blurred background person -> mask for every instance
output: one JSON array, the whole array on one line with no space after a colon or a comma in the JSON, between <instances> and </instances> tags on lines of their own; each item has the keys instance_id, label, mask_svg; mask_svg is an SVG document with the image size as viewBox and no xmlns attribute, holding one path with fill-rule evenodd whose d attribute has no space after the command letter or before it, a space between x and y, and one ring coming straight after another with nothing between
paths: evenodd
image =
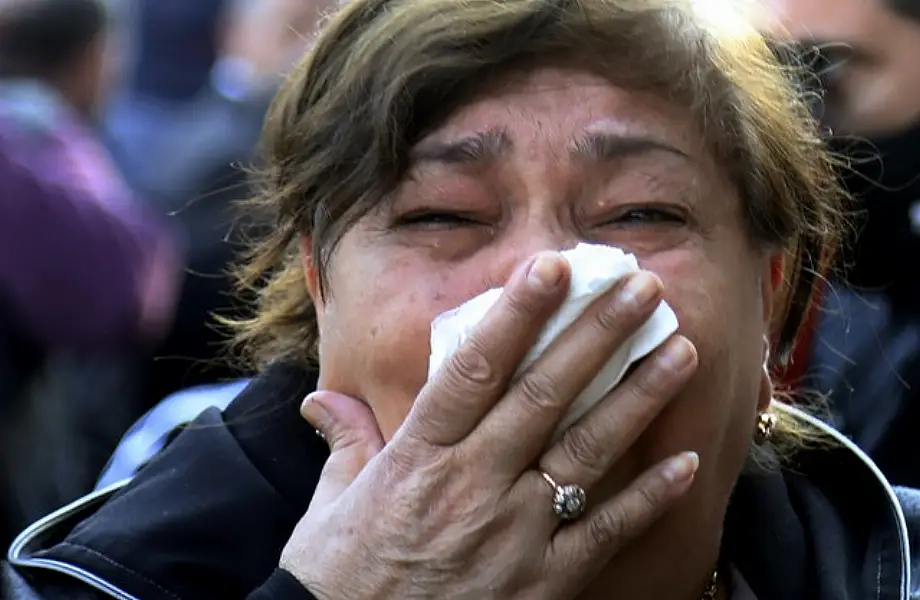
<instances>
[{"instance_id":1,"label":"blurred background person","mask_svg":"<svg viewBox=\"0 0 920 600\"><path fill-rule=\"evenodd\" d=\"M233 218L230 198L204 198L202 191L187 183L177 184L177 167L188 173L205 160L226 160L228 170L230 161L242 159L241 155L204 156L209 151L196 142L205 129L209 135L215 132L213 125L202 123L202 98L207 95L210 75L221 52L222 41L230 13L231 0L132 0L123 9L126 55L124 76L101 113L100 126L105 139L128 183L148 204L151 210L168 219L186 241L186 271L172 326L159 344L138 360L136 398L138 417L164 396L182 387L223 379L237 374L222 362L221 336L213 328L211 313L225 311L231 302L225 269L234 251L229 235ZM225 143L247 125L230 120L222 122L217 143ZM246 197L245 188L227 189L235 201Z\"/></svg>"},{"instance_id":2,"label":"blurred background person","mask_svg":"<svg viewBox=\"0 0 920 600\"><path fill-rule=\"evenodd\" d=\"M152 344L168 330L181 274L180 249L165 222L138 200L123 180L94 132L92 119L106 89L108 21L103 5L96 0L5 0L0 3L0 411L0 541L38 515L87 491L133 414L130 398L120 397L112 382L129 378L120 358Z\"/></svg>"},{"instance_id":3,"label":"blurred background person","mask_svg":"<svg viewBox=\"0 0 920 600\"><path fill-rule=\"evenodd\" d=\"M260 228L271 223L236 222L237 203L251 196L248 167L255 160L256 146L266 110L281 79L302 53L322 11L330 4L330 0L226 0L210 22L219 28L210 69L194 95L173 106L170 119L159 124L147 139L147 159L158 175L137 190L157 212L167 215L188 241L186 249L187 275L183 283L173 326L142 369L139 404L147 409L172 393L190 387L222 382L241 375L226 359L224 333L215 328L214 314L230 315L235 309L234 295L228 271L238 249L240 237L258 235ZM169 27L163 14L158 21L165 31L175 31L173 43L187 47L191 42L175 36L194 34L190 25ZM138 13L141 20L158 11L169 11L170 1ZM181 62L182 54L171 50L160 59ZM168 15L178 20L185 18L177 9Z\"/></svg>"},{"instance_id":4,"label":"blurred background person","mask_svg":"<svg viewBox=\"0 0 920 600\"><path fill-rule=\"evenodd\" d=\"M284 75L302 55L323 12L333 0L231 0L219 21L224 24L217 59L205 87L187 105L181 127L163 127L159 134L161 147L168 149L157 161L162 174L152 195L171 210L172 217L187 232L189 273L185 280L175 325L163 345L158 348L158 360L147 363L143 405L159 404L132 428L98 484L103 486L130 475L164 445L170 433L209 406L225 407L246 383L226 360L223 343L227 337L214 328L213 312L226 316L234 312L232 281L226 274L243 237L257 236L271 222L236 222L237 202L252 195L247 167L256 160L257 143L266 111Z\"/></svg>"},{"instance_id":5,"label":"blurred background person","mask_svg":"<svg viewBox=\"0 0 920 600\"><path fill-rule=\"evenodd\" d=\"M93 0L2 0L3 89L6 154L0 156L0 180L11 164L10 179L0 183L6 225L24 234L40 217L16 204L26 202L45 209L39 230L49 235L15 238L31 242L42 239L42 252L62 255L62 261L48 261L44 272L20 259L28 254L11 241L2 247L5 264L34 285L30 292L55 290L47 302L19 301L22 286L15 282L0 291L0 369L5 389L17 389L3 416L3 539L39 515L90 490L127 426L165 397L171 398L131 430L141 440L195 417L205 405L226 403L244 381L226 359L222 333L214 329L213 313L225 314L234 310L228 270L240 235L257 235L265 223L234 223L235 202L250 196L246 166L253 161L264 114L282 77L302 53L328 0L208 0L201 3L123 0L107 8ZM157 435L141 449L145 459L166 440ZM122 277L131 278L142 293L130 296ZM20 323L22 306L41 317ZM19 331L37 321L44 336ZM133 300L140 315L136 333L130 318ZM181 263L175 239L184 241ZM62 167L47 157L59 152ZM125 64L124 78L112 65ZM113 39L120 56L112 57Z\"/></svg>"},{"instance_id":6,"label":"blurred background person","mask_svg":"<svg viewBox=\"0 0 920 600\"><path fill-rule=\"evenodd\" d=\"M125 28L125 42L122 49L126 57L124 76L118 83L102 117L103 130L117 163L132 187L154 202L153 192L162 173L156 161L170 150L161 144L162 132L183 125L177 121L205 85L217 57L222 15L229 0L124 0L119 12Z\"/></svg>"},{"instance_id":7,"label":"blurred background person","mask_svg":"<svg viewBox=\"0 0 920 600\"><path fill-rule=\"evenodd\" d=\"M859 226L854 230L850 253L840 266L843 277L830 279L809 346L802 351L798 367L807 362L807 376L800 382L802 389L829 393L840 427L874 457L887 476L897 484L920 486L920 307L920 188L920 3L915 0L762 0L773 32L809 48L819 48L823 58L820 70L825 95L819 109L839 151L849 159L850 167L844 174L849 188L858 200Z\"/></svg>"}]
</instances>

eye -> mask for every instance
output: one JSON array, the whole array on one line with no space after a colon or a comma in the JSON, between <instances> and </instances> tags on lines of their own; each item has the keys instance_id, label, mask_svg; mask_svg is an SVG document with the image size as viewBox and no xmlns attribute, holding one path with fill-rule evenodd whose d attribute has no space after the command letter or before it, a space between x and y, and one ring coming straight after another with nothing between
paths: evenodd
<instances>
[{"instance_id":1,"label":"eye","mask_svg":"<svg viewBox=\"0 0 920 600\"><path fill-rule=\"evenodd\" d=\"M398 219L398 224L402 226L429 229L447 229L468 226L478 226L482 223L471 216L471 215L459 212L427 210L411 213L403 216Z\"/></svg>"},{"instance_id":2,"label":"eye","mask_svg":"<svg viewBox=\"0 0 920 600\"><path fill-rule=\"evenodd\" d=\"M611 219L601 225L627 226L639 226L647 224L660 224L664 225L673 224L682 224L686 222L685 217L676 209L669 209L658 207L633 207L621 212Z\"/></svg>"}]
</instances>

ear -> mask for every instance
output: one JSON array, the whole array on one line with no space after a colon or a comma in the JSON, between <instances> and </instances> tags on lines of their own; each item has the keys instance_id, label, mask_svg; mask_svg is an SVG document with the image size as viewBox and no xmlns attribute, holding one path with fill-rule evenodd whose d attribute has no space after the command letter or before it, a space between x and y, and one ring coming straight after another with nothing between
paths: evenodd
<instances>
[{"instance_id":1,"label":"ear","mask_svg":"<svg viewBox=\"0 0 920 600\"><path fill-rule=\"evenodd\" d=\"M317 321L321 323L323 312L323 303L320 288L318 271L313 254L312 238L308 236L302 235L299 240L299 249L302 267L308 293L312 300L317 317Z\"/></svg>"},{"instance_id":2,"label":"ear","mask_svg":"<svg viewBox=\"0 0 920 600\"><path fill-rule=\"evenodd\" d=\"M758 400L757 412L767 411L774 393L771 372L771 366L770 362L772 346L772 329L774 324L776 304L779 299L785 274L786 263L784 254L779 252L768 255L761 281L761 293L762 297L764 354L761 390Z\"/></svg>"}]
</instances>

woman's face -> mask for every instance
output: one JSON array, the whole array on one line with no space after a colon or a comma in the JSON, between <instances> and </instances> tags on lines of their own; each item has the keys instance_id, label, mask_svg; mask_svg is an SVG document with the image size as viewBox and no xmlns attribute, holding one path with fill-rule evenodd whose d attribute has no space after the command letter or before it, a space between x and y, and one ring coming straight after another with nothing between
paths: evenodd
<instances>
[{"instance_id":1,"label":"woman's face","mask_svg":"<svg viewBox=\"0 0 920 600\"><path fill-rule=\"evenodd\" d=\"M364 218L344 237L330 264L328 298L315 301L320 330L320 387L360 398L373 409L386 440L398 429L426 379L431 319L488 289L504 285L514 266L539 250L569 248L581 241L616 246L637 256L642 267L656 273L663 281L665 298L678 315L681 332L697 346L700 367L688 386L639 440L610 481L617 488L655 462L682 450L698 451L702 465L688 504L697 506L692 519L683 519L683 535L700 543L700 527L711 523L716 534L729 493L748 451L759 405L769 400L763 365L771 302L771 257L756 248L746 236L740 199L724 170L714 161L690 113L652 95L619 89L602 77L586 72L545 68L502 79L453 115L414 148L412 171L386 206ZM307 273L314 299L317 279L306 256ZM682 535L672 528L668 536Z\"/></svg>"}]
</instances>

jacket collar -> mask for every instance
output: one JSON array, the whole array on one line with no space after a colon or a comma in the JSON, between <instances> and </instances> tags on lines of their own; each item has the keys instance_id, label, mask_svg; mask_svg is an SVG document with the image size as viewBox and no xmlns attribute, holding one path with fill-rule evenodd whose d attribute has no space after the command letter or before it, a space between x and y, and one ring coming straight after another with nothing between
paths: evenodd
<instances>
[{"instance_id":1,"label":"jacket collar","mask_svg":"<svg viewBox=\"0 0 920 600\"><path fill-rule=\"evenodd\" d=\"M796 408L777 403L774 408L825 433L830 441L825 448L814 448L800 453L781 478L763 469L753 469L739 479L726 519L725 542L726 558L737 565L759 598L813 598L817 600L872 597L876 600L909 600L912 590L908 522L916 523L920 514L905 515L897 494L869 457L849 440L822 422Z\"/></svg>"}]
</instances>

